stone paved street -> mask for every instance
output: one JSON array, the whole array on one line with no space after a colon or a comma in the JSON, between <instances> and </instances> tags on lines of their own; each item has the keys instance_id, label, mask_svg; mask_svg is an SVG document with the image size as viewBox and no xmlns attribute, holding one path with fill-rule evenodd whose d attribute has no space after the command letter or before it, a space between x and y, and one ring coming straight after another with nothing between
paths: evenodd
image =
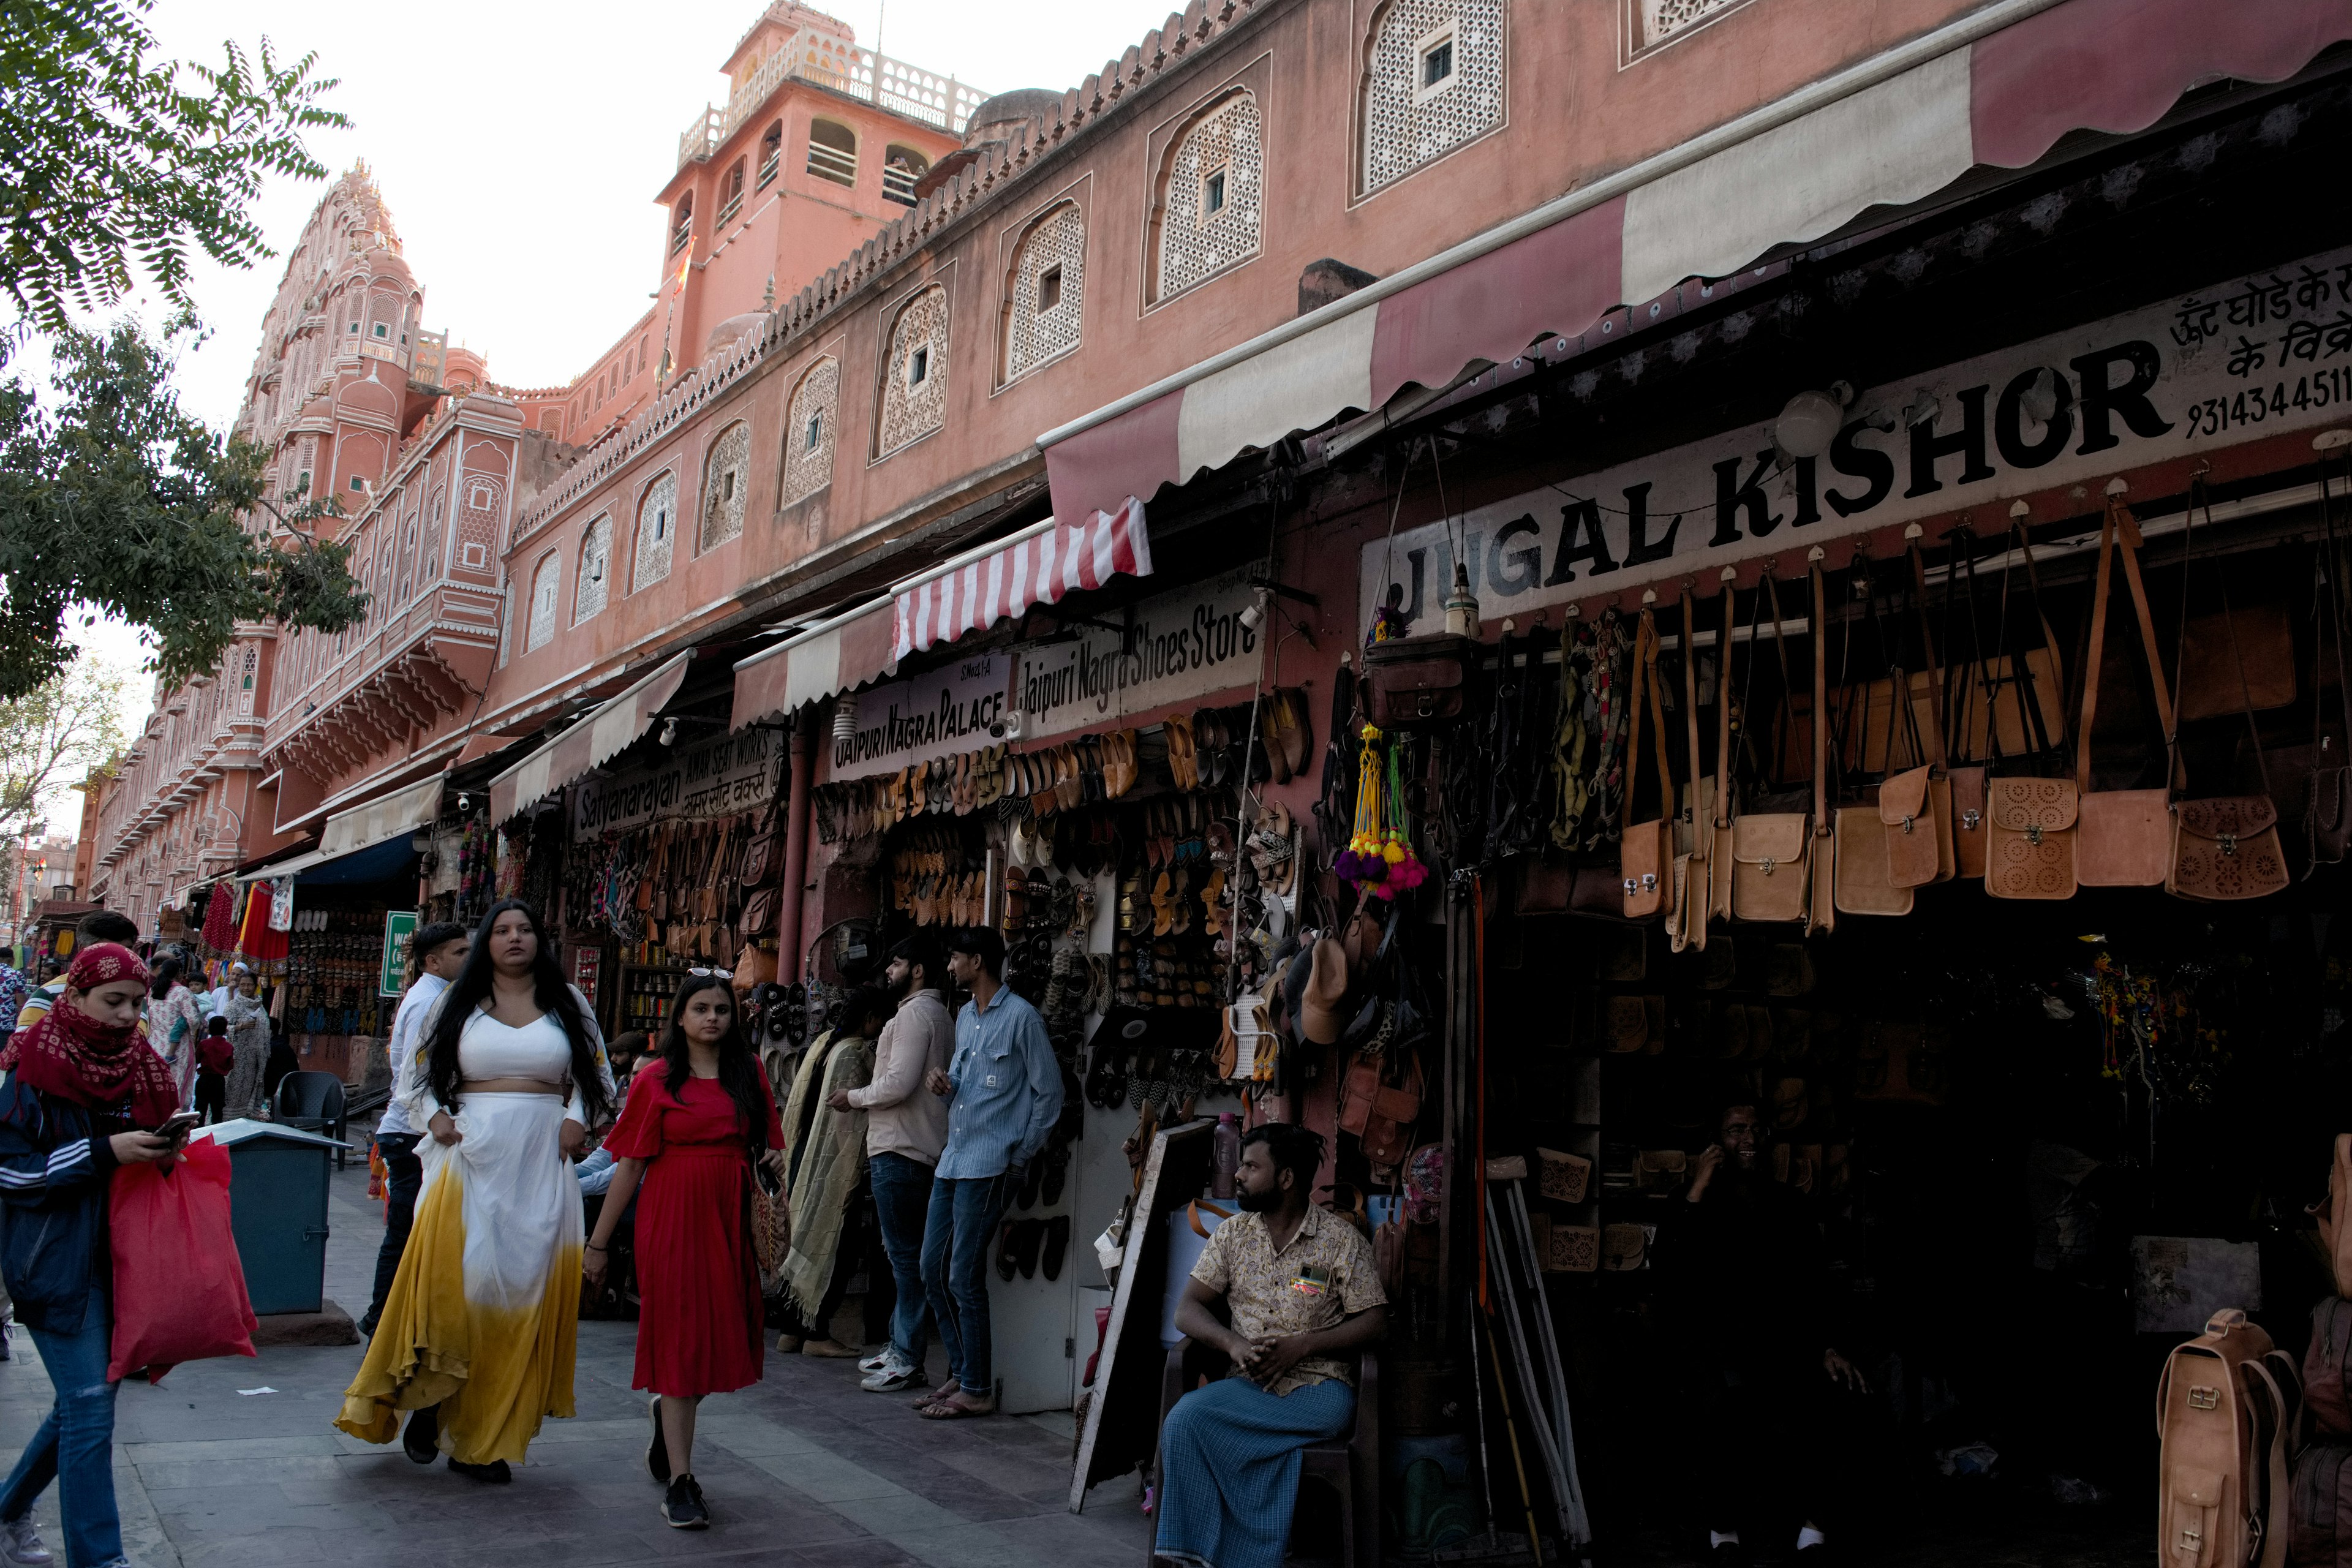
<instances>
[{"instance_id":1,"label":"stone paved street","mask_svg":"<svg viewBox=\"0 0 2352 1568\"><path fill-rule=\"evenodd\" d=\"M413 1568L563 1568L677 1559L878 1568L919 1563L961 1568L1133 1565L1144 1555L1147 1529L1130 1479L1098 1488L1079 1517L1066 1510L1071 1439L1066 1416L924 1424L899 1400L862 1394L853 1364L770 1353L767 1380L748 1392L705 1402L696 1469L713 1507L714 1527L698 1534L670 1531L656 1516L657 1490L642 1470L646 1426L642 1398L629 1391L635 1324L586 1321L581 1327L576 1420L549 1422L510 1487L484 1487L346 1437L329 1425L362 1347L268 1349L255 1361L214 1361L179 1368L158 1387L126 1384L120 1395L116 1472L130 1553L151 1568L293 1563ZM355 1314L364 1308L381 1218L357 1164L334 1179L326 1293ZM48 1388L28 1335L17 1330L15 1360L0 1368L0 1448L11 1460L48 1405ZM36 1510L56 1545L54 1488Z\"/></svg>"}]
</instances>

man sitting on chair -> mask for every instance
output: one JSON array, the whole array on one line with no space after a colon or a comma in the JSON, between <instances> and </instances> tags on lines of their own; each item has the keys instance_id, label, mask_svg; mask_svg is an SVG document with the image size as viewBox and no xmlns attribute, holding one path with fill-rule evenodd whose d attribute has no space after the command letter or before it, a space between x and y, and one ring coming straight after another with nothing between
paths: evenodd
<instances>
[{"instance_id":1,"label":"man sitting on chair","mask_svg":"<svg viewBox=\"0 0 2352 1568\"><path fill-rule=\"evenodd\" d=\"M1324 1150L1321 1136L1302 1126L1274 1123L1244 1132L1236 1178L1239 1213L1212 1232L1175 1312L1175 1327L1194 1341L1229 1354L1234 1374L1183 1395L1168 1414L1161 1431L1162 1477L1156 1552L1161 1560L1204 1568L1280 1568L1285 1554L1305 1447L1348 1430L1354 1413L1355 1353L1377 1342L1386 1330L1386 1302L1370 1245L1353 1225L1308 1200ZM1231 1326L1220 1322L1213 1310L1223 1297Z\"/></svg>"}]
</instances>

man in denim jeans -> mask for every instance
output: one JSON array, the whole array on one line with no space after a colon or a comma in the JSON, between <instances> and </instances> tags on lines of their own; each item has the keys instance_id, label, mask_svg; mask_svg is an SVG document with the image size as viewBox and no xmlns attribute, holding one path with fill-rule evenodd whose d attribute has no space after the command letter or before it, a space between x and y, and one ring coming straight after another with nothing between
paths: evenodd
<instances>
[{"instance_id":1,"label":"man in denim jeans","mask_svg":"<svg viewBox=\"0 0 2352 1568\"><path fill-rule=\"evenodd\" d=\"M949 1068L929 1073L926 1086L950 1102L949 1137L932 1185L922 1252L922 1271L933 1316L948 1354L950 1379L919 1411L926 1419L947 1420L992 1414L995 1408L986 1273L990 1247L1008 1198L1020 1185L1024 1166L1039 1152L1060 1112L1063 1098L1061 1069L1037 1011L1001 983L1005 946L999 932L975 928L957 932L949 942L949 973L972 995L956 1018L954 1052Z\"/></svg>"},{"instance_id":2,"label":"man in denim jeans","mask_svg":"<svg viewBox=\"0 0 2352 1568\"><path fill-rule=\"evenodd\" d=\"M887 987L897 1001L897 1010L879 1036L872 1080L863 1088L835 1091L827 1101L835 1111L866 1110L869 1183L884 1247L897 1287L888 1345L861 1363L866 1391L887 1394L921 1386L928 1381L924 1367L929 1335L928 1303L920 1261L934 1172L948 1139L949 1111L946 1103L924 1088L929 1074L948 1068L954 1045L954 1026L941 994L946 967L938 942L927 933L917 933L894 948L886 973Z\"/></svg>"}]
</instances>

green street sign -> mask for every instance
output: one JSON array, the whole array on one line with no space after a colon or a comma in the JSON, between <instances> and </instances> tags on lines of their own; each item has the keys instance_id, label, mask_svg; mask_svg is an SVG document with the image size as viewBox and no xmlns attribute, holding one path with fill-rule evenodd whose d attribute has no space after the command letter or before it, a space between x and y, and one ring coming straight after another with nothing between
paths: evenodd
<instances>
[{"instance_id":1,"label":"green street sign","mask_svg":"<svg viewBox=\"0 0 2352 1568\"><path fill-rule=\"evenodd\" d=\"M387 998L401 995L405 948L420 922L417 911L390 911L386 918L379 995Z\"/></svg>"}]
</instances>

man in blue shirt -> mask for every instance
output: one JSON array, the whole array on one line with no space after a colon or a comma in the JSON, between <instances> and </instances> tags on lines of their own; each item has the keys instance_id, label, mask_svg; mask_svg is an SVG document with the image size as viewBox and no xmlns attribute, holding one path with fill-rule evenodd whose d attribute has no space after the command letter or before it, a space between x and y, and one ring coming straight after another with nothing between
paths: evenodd
<instances>
[{"instance_id":1,"label":"man in blue shirt","mask_svg":"<svg viewBox=\"0 0 2352 1568\"><path fill-rule=\"evenodd\" d=\"M924 1418L944 1420L992 1414L995 1408L986 1273L990 1247L1009 1197L1020 1188L1024 1165L1042 1150L1063 1106L1062 1073L1037 1011L1001 982L1005 943L992 929L959 931L949 942L948 973L971 995L956 1018L954 1049L947 1070L930 1069L926 1087L950 1101L947 1143L936 1167L919 1265L930 1309L948 1357L948 1379L919 1410Z\"/></svg>"}]
</instances>

